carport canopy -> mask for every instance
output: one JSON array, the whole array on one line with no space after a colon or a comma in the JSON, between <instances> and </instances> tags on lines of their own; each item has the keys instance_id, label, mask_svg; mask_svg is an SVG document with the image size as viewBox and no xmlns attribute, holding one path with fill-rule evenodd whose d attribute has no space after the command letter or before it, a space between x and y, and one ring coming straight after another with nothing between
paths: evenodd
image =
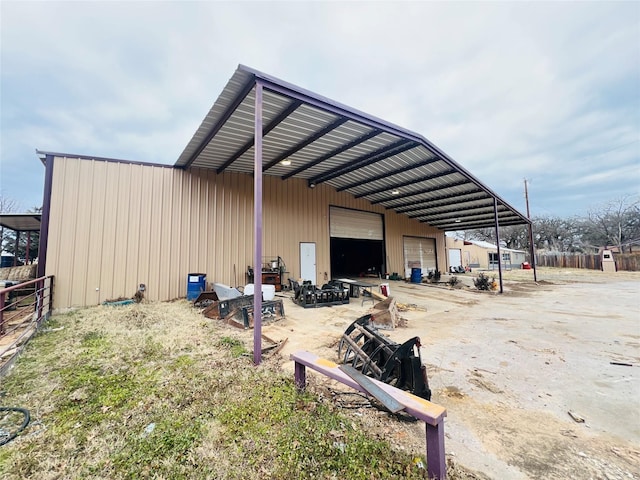
<instances>
[{"instance_id":1,"label":"carport canopy","mask_svg":"<svg viewBox=\"0 0 640 480\"><path fill-rule=\"evenodd\" d=\"M18 232L27 232L40 231L41 219L41 214L33 213L9 213L5 214L0 214L0 227L9 229Z\"/></svg>"},{"instance_id":2,"label":"carport canopy","mask_svg":"<svg viewBox=\"0 0 640 480\"><path fill-rule=\"evenodd\" d=\"M262 93L262 173L282 178L303 178L311 189L322 183L341 191L446 231L524 224L530 224L529 220L436 146L420 135L295 86L240 64L175 164L179 168L194 167L212 169L219 173L227 171L254 173L256 102L256 85L260 85Z\"/></svg>"}]
</instances>

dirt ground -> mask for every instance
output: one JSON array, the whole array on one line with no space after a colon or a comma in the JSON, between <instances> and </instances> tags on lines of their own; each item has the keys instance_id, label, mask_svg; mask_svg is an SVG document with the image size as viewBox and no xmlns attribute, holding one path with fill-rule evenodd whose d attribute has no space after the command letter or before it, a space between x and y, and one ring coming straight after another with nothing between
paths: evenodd
<instances>
[{"instance_id":1,"label":"dirt ground","mask_svg":"<svg viewBox=\"0 0 640 480\"><path fill-rule=\"evenodd\" d=\"M407 326L384 332L399 344L416 335L422 339L421 357L428 367L432 401L447 407L445 451L455 462L477 472L477 478L506 479L640 479L640 273L555 269L538 269L538 283L533 282L533 271L505 271L504 294L392 281L389 289L398 302L414 306L401 314L407 321ZM337 362L337 344L346 327L373 305L356 298L348 305L305 310L285 298L286 319L263 327L263 333L276 341L289 338L281 353L286 358L295 350L308 350ZM384 411L364 415L373 429L385 435L398 447L424 455L425 443L424 426L390 419ZM315 384L340 388L310 372ZM568 412L573 413L584 422L575 421ZM293 364L285 361L285 367L293 371ZM459 275L470 285L469 275Z\"/></svg>"}]
</instances>

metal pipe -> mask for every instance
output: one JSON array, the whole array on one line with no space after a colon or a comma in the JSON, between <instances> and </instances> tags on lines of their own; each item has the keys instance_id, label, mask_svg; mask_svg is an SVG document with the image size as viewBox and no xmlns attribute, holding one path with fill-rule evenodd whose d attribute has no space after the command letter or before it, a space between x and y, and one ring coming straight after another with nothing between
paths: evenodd
<instances>
[{"instance_id":1,"label":"metal pipe","mask_svg":"<svg viewBox=\"0 0 640 480\"><path fill-rule=\"evenodd\" d=\"M5 293L4 291L0 291L0 335L2 335L5 333L4 322L5 299Z\"/></svg>"},{"instance_id":2,"label":"metal pipe","mask_svg":"<svg viewBox=\"0 0 640 480\"><path fill-rule=\"evenodd\" d=\"M30 245L31 233L29 230L27 233L26 249L25 258L25 265L28 265L29 263L29 257Z\"/></svg>"},{"instance_id":3,"label":"metal pipe","mask_svg":"<svg viewBox=\"0 0 640 480\"><path fill-rule=\"evenodd\" d=\"M534 275L534 281L537 282L537 276L535 254L535 249L533 233L533 229L531 221L530 221L529 226L529 236L530 246L531 264ZM527 218L531 220L530 212L529 207L529 202L528 193L527 180L525 179L524 181Z\"/></svg>"},{"instance_id":4,"label":"metal pipe","mask_svg":"<svg viewBox=\"0 0 640 480\"><path fill-rule=\"evenodd\" d=\"M500 247L499 223L498 216L498 205L497 198L494 197L494 206L495 224L496 240L498 263L499 279L500 293L503 293L503 288L502 267L502 261Z\"/></svg>"},{"instance_id":5,"label":"metal pipe","mask_svg":"<svg viewBox=\"0 0 640 480\"><path fill-rule=\"evenodd\" d=\"M254 140L255 138L254 159L254 243L255 247L254 258L254 333L253 358L255 366L261 364L261 341L262 313L262 278L261 274L262 266L262 174L262 151L263 129L262 108L263 86L261 82L256 82L255 87Z\"/></svg>"},{"instance_id":6,"label":"metal pipe","mask_svg":"<svg viewBox=\"0 0 640 480\"><path fill-rule=\"evenodd\" d=\"M13 267L17 266L18 257L19 253L19 247L20 231L16 231L16 236L14 252Z\"/></svg>"},{"instance_id":7,"label":"metal pipe","mask_svg":"<svg viewBox=\"0 0 640 480\"><path fill-rule=\"evenodd\" d=\"M38 259L38 277L41 277L45 275L48 243L49 223L50 219L51 199L53 177L54 159L53 155L46 154L45 163L45 179L43 199L43 206L39 238Z\"/></svg>"}]
</instances>

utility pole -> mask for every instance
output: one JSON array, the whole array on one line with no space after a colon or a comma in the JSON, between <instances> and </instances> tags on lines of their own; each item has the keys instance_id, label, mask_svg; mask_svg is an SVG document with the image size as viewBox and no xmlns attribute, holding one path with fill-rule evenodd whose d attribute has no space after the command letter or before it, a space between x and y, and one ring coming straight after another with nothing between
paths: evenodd
<instances>
[{"instance_id":1,"label":"utility pole","mask_svg":"<svg viewBox=\"0 0 640 480\"><path fill-rule=\"evenodd\" d=\"M535 257L535 252L533 232L531 223L529 223L529 238L530 244L531 264L533 269L534 277L534 281L537 282L537 277ZM527 180L525 177L524 181L524 185L525 197L527 213L527 219L531 220L529 204Z\"/></svg>"}]
</instances>

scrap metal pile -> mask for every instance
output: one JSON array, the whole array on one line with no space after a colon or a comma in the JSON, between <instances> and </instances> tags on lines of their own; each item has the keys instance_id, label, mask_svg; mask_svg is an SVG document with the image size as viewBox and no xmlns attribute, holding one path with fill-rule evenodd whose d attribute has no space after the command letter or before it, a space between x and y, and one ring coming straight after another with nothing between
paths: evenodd
<instances>
[{"instance_id":1,"label":"scrap metal pile","mask_svg":"<svg viewBox=\"0 0 640 480\"><path fill-rule=\"evenodd\" d=\"M305 308L314 308L324 306L329 306L345 304L349 304L349 290L344 288L341 283L332 281L319 288L309 282L305 282L301 285L294 281L290 280L292 289L294 293L293 301L297 304Z\"/></svg>"},{"instance_id":2,"label":"scrap metal pile","mask_svg":"<svg viewBox=\"0 0 640 480\"><path fill-rule=\"evenodd\" d=\"M236 289L220 284L214 284L214 292L204 292L195 300L194 305L200 307L205 307L202 313L208 318L222 320L228 324L240 328L253 328L254 324L254 295L244 295ZM285 317L284 306L282 300L263 300L261 305L262 315L262 321L275 321Z\"/></svg>"},{"instance_id":3,"label":"scrap metal pile","mask_svg":"<svg viewBox=\"0 0 640 480\"><path fill-rule=\"evenodd\" d=\"M359 318L350 325L342 336L338 348L338 355L344 363L352 366L364 374L398 388L406 390L429 401L432 395L428 383L426 368L422 363L420 351L420 337L414 337L402 344L398 344L380 333L373 324L372 315L368 314Z\"/></svg>"}]
</instances>

